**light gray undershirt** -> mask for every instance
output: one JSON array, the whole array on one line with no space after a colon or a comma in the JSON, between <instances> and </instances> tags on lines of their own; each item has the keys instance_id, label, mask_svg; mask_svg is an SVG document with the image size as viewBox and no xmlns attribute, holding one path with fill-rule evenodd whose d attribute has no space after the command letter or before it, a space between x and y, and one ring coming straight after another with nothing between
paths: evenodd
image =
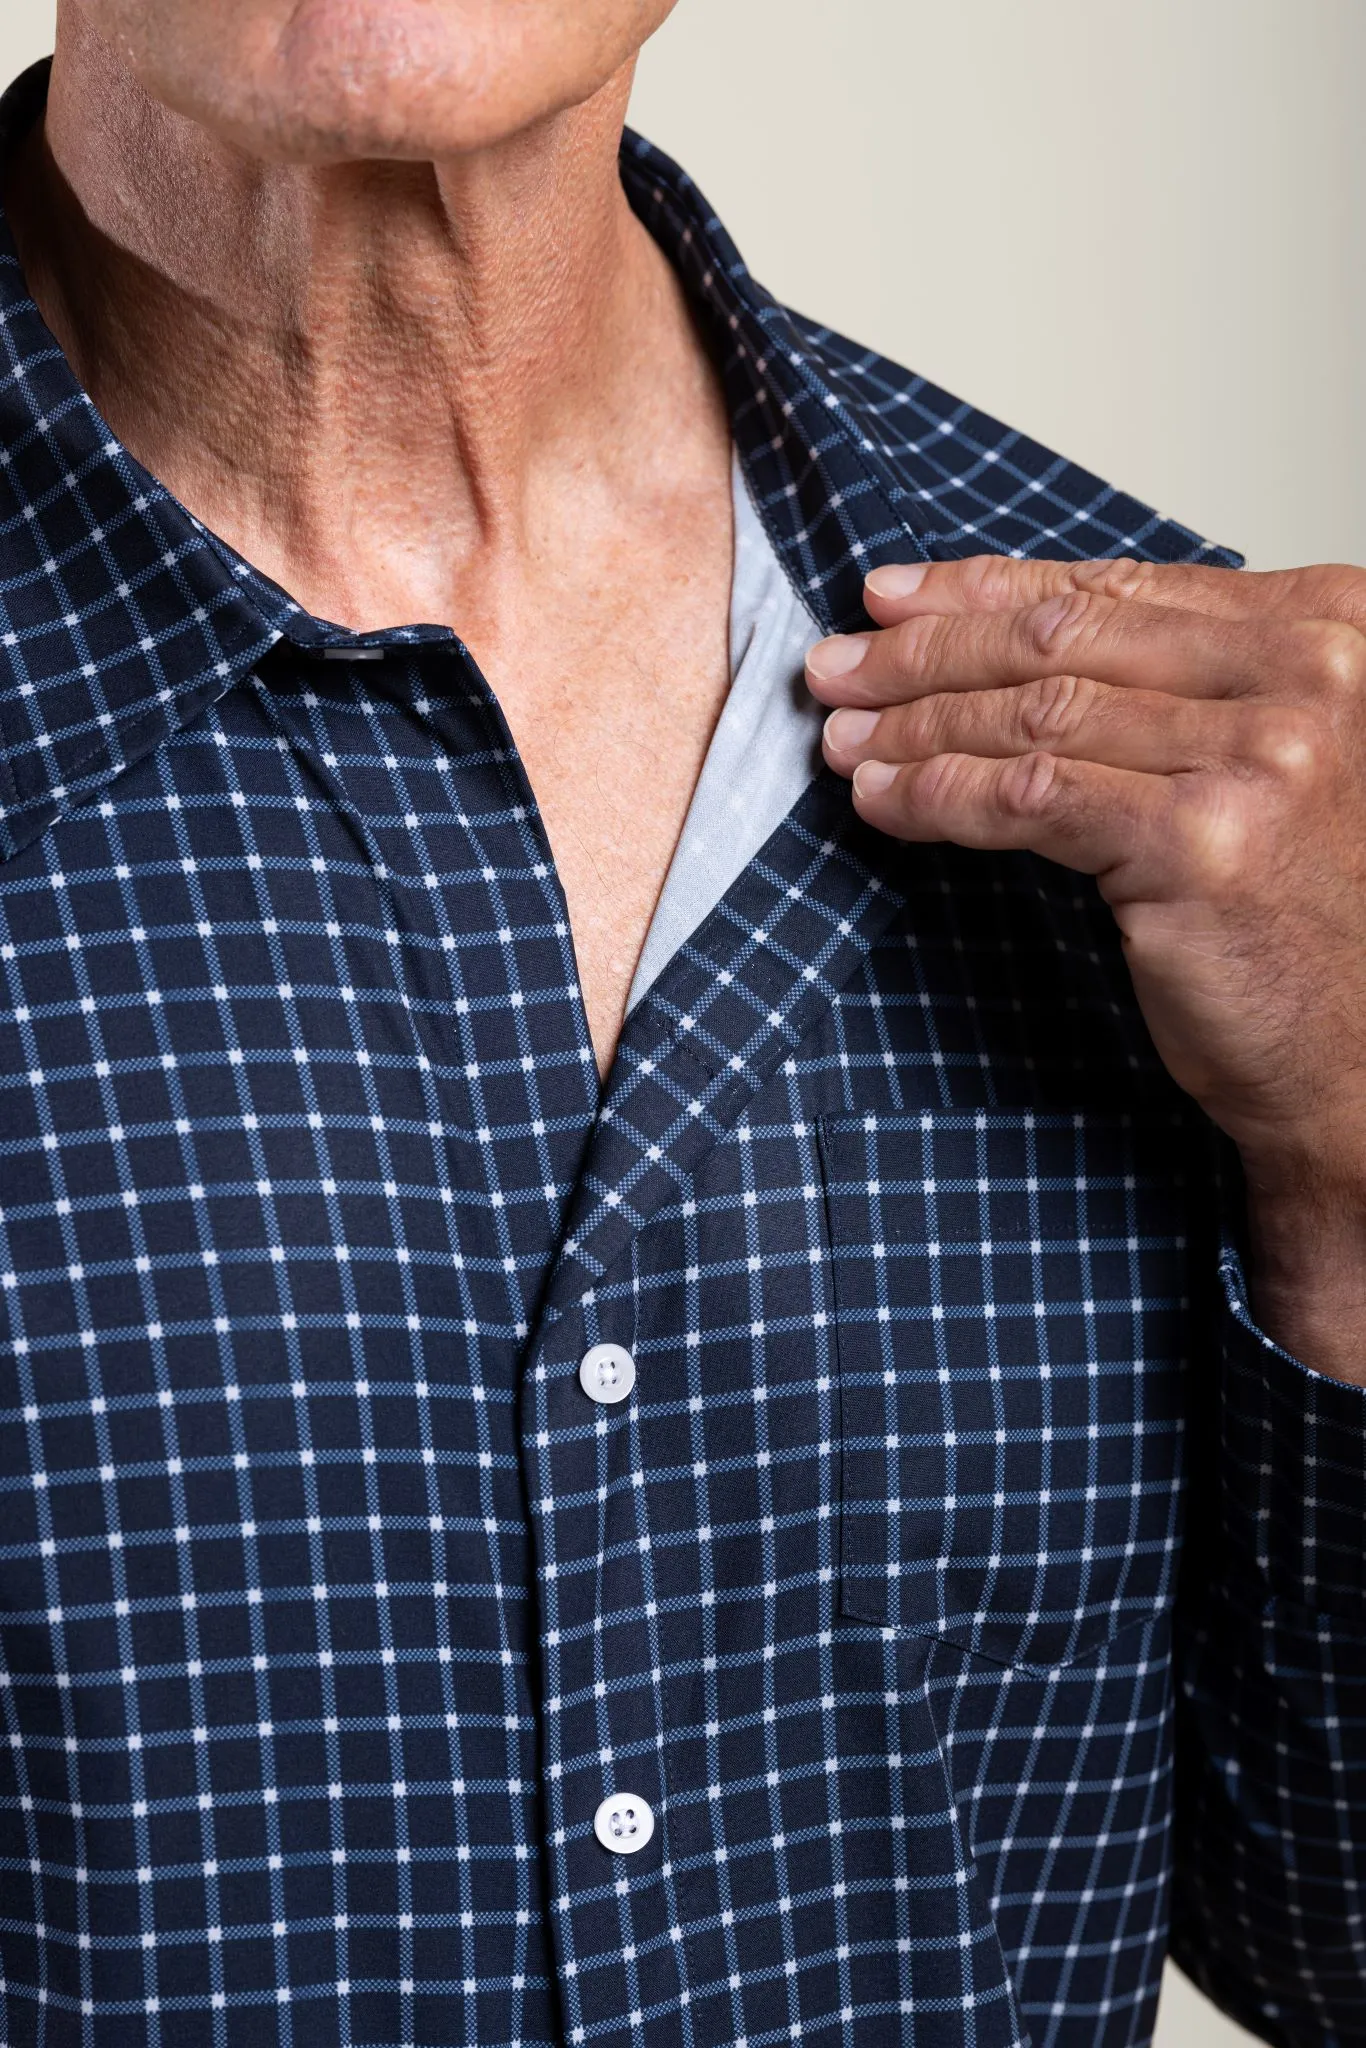
<instances>
[{"instance_id":1,"label":"light gray undershirt","mask_svg":"<svg viewBox=\"0 0 1366 2048\"><path fill-rule=\"evenodd\" d=\"M737 456L733 462L735 549L730 619L731 686L710 745L638 963L627 1006L632 1009L794 806L818 770L824 709L809 695L804 682L805 653L824 634L795 591L752 502Z\"/></svg>"}]
</instances>

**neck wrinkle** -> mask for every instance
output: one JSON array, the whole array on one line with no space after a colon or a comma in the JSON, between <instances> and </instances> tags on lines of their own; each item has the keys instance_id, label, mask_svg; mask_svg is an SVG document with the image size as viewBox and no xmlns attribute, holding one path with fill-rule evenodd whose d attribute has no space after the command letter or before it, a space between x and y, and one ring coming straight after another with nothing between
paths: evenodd
<instances>
[{"instance_id":1,"label":"neck wrinkle","mask_svg":"<svg viewBox=\"0 0 1366 2048\"><path fill-rule=\"evenodd\" d=\"M287 587L340 588L357 551L380 544L401 581L405 562L420 585L433 547L457 564L484 555L496 582L498 559L554 546L554 495L572 474L587 492L611 488L672 437L650 432L679 400L694 404L710 378L675 276L625 198L616 163L630 80L629 66L589 101L507 140L442 163L391 161L304 166L256 161L150 98L104 40L79 27L58 40L46 124L21 148L6 197L32 292L85 387L120 440L198 516Z\"/></svg>"}]
</instances>

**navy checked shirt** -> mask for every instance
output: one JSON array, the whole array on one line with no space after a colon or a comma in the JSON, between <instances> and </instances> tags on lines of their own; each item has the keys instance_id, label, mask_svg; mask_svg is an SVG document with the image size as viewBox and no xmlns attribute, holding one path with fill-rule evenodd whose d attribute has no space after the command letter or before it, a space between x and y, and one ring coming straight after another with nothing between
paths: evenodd
<instances>
[{"instance_id":1,"label":"navy checked shirt","mask_svg":"<svg viewBox=\"0 0 1366 2048\"><path fill-rule=\"evenodd\" d=\"M833 778L817 781L636 1007L600 1089L560 889L532 794L496 702L457 638L430 625L360 637L307 615L200 527L114 441L43 326L4 233L0 255L0 1991L7 2048L889 2048L1115 2048L1148 2040L1166 1945L1245 2022L1286 2046L1365 2041L1366 1451L1362 1393L1309 1373L1256 1332L1219 1211L1217 1146L1156 1061L1096 890L1035 858L894 845L863 828ZM751 490L787 571L829 631L859 625L863 574L880 561L977 553L1229 559L941 391L772 303L680 171L630 137L621 164L630 199L677 265L712 342ZM577 1366L602 1341L634 1355L635 1393L609 1408L587 1398ZM593 1816L616 1793L650 1807L654 1839L629 1858L600 1845ZM0 109L11 140L42 103L32 74Z\"/></svg>"}]
</instances>

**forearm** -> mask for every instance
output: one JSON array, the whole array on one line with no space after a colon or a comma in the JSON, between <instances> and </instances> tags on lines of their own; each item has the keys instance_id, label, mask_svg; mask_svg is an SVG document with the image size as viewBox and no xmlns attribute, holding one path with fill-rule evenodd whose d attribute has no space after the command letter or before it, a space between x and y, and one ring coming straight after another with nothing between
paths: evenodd
<instances>
[{"instance_id":1,"label":"forearm","mask_svg":"<svg viewBox=\"0 0 1366 2048\"><path fill-rule=\"evenodd\" d=\"M1359 1187L1349 1184L1293 1191L1248 1181L1249 1252L1248 1283L1252 1309L1266 1334L1313 1371L1355 1386L1366 1387L1366 1176Z\"/></svg>"}]
</instances>

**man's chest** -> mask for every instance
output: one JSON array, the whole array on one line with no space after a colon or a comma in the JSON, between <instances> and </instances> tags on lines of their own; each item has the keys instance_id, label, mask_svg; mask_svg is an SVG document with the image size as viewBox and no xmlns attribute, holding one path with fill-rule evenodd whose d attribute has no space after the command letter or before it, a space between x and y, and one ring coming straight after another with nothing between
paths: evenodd
<instances>
[{"instance_id":1,"label":"man's chest","mask_svg":"<svg viewBox=\"0 0 1366 2048\"><path fill-rule=\"evenodd\" d=\"M602 1106L559 885L491 705L438 693L439 647L388 680L322 667L292 687L242 691L7 868L1 908L4 1305L24 1366L89 1422L90 1386L125 1402L130 1442L183 1399L210 1463L227 1449L223 1386L239 1389L260 1447L298 1457L296 1403L320 1401L344 1469L364 1482L360 1388L388 1387L396 1471L422 1452L421 1386L463 1390L444 1423L469 1436L471 1390L499 1403L499 1459L514 1484L516 1387L544 1320L594 1314L650 1332L677 1399L694 1370L710 1413L772 1381L818 1437L823 1329L839 1323L846 1348L886 1343L899 1397L919 1405L947 1374L983 1429L1038 1456L1045 1385L1085 1440L1106 1360L1121 1406L1144 1393L1134 1356L1172 1361L1182 1258L1181 1137L1095 898L1029 864L898 853L865 836L855 854L824 837L838 794L818 790L726 898L635 1017ZM877 1402L883 1367L868 1353L845 1398Z\"/></svg>"},{"instance_id":2,"label":"man's chest","mask_svg":"<svg viewBox=\"0 0 1366 2048\"><path fill-rule=\"evenodd\" d=\"M711 1786L741 1828L756 1785L826 1785L827 1718L864 1698L873 1639L917 1672L931 1642L1023 1670L1086 1658L1169 1603L1178 1531L1186 1269L1179 1138L1093 898L1031 866L895 849L849 830L841 792L815 789L638 1006L601 1098L556 875L497 714L437 647L396 656L393 672L327 665L239 692L5 868L0 895L0 1291L8 1351L0 1407L13 1532L0 1575L13 1627L74 1690L92 1866L200 1879L219 1862L184 1832L231 1799L244 1917L278 1914L275 1871L334 1871L338 1844L376 1843L401 1914L467 1911L451 1818L507 1869L543 1831L555 1897L599 1897L603 1852L591 1829L605 1773L667 1813L684 1914L719 1914ZM599 1402L579 1370L597 1343L630 1351L629 1399ZM825 1827L791 1830L792 1885L827 1897Z\"/></svg>"},{"instance_id":3,"label":"man's chest","mask_svg":"<svg viewBox=\"0 0 1366 2048\"><path fill-rule=\"evenodd\" d=\"M272 667L5 867L0 905L7 1194L48 1195L79 1267L90 1240L128 1248L133 1217L204 1240L261 1287L305 1201L332 1204L330 1239L349 1239L353 1220L399 1241L470 1199L486 1200L524 1256L545 1257L593 1141L600 1098L561 879L498 710L442 642L364 669L319 663ZM732 1142L743 1117L741 1088L768 1096L785 1072L793 1116L1077 1112L1119 1117L1170 1096L1140 1022L1105 912L1089 886L1032 862L897 848L859 830L857 855L811 831L850 824L840 790L822 784L728 893L635 1017L597 1129L643 1117L641 1081L683 1063L668 1090L733 1073L730 1107L706 1109L708 1144ZM455 1213L432 1240L440 1259L474 1223Z\"/></svg>"},{"instance_id":4,"label":"man's chest","mask_svg":"<svg viewBox=\"0 0 1366 2048\"><path fill-rule=\"evenodd\" d=\"M550 845L566 903L586 1015L602 1072L610 1065L638 958L730 683L727 630L731 581L730 509L723 499L711 518L680 522L671 551L636 543L615 570L608 550L597 583L550 590L517 615L542 622L529 644L508 633L474 648L508 723Z\"/></svg>"}]
</instances>

